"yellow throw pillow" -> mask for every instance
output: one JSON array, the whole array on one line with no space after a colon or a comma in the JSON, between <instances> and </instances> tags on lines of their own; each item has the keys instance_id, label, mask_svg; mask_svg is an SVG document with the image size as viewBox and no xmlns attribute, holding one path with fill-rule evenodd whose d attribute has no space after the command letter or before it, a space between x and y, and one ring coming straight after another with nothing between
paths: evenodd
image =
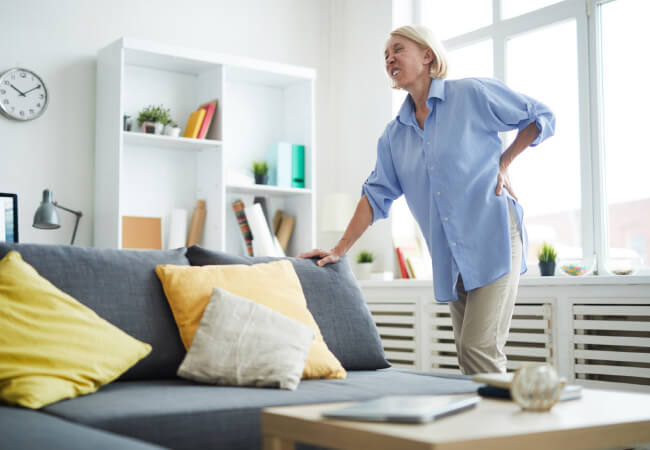
<instances>
[{"instance_id":1,"label":"yellow throw pillow","mask_svg":"<svg viewBox=\"0 0 650 450\"><path fill-rule=\"evenodd\" d=\"M190 347L204 311L210 299L214 287L219 287L231 293L251 300L268 307L308 326L314 331L316 336L312 344L303 373L302 378L345 378L346 374L345 370L328 348L322 337L319 327L308 309L302 287L291 262L286 259L272 262L250 265L223 265L189 266L161 265L156 267L156 272L161 281L186 349Z\"/></svg>"},{"instance_id":2,"label":"yellow throw pillow","mask_svg":"<svg viewBox=\"0 0 650 450\"><path fill-rule=\"evenodd\" d=\"M10 251L0 262L0 398L4 403L36 409L60 400L94 392L100 387L114 380L136 363L150 353L151 346L133 338L108 322L45 279L15 251Z\"/></svg>"}]
</instances>

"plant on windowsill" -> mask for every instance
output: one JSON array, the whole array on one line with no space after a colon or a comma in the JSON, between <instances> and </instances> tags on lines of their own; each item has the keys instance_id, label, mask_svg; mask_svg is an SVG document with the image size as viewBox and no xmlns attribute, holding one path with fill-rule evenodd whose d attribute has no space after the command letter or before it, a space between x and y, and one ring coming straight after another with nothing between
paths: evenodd
<instances>
[{"instance_id":1,"label":"plant on windowsill","mask_svg":"<svg viewBox=\"0 0 650 450\"><path fill-rule=\"evenodd\" d=\"M373 253L365 250L362 250L357 257L357 278L361 280L369 279L372 268L374 257Z\"/></svg>"},{"instance_id":2,"label":"plant on windowsill","mask_svg":"<svg viewBox=\"0 0 650 450\"><path fill-rule=\"evenodd\" d=\"M157 106L149 105L141 110L137 119L138 125L144 133L153 134L162 134L165 125L171 121L169 109L165 109L162 105Z\"/></svg>"},{"instance_id":3,"label":"plant on windowsill","mask_svg":"<svg viewBox=\"0 0 650 450\"><path fill-rule=\"evenodd\" d=\"M266 161L253 161L253 171L255 179L256 184L266 185L268 182L268 165Z\"/></svg>"},{"instance_id":4,"label":"plant on windowsill","mask_svg":"<svg viewBox=\"0 0 650 450\"><path fill-rule=\"evenodd\" d=\"M553 276L555 272L555 267L556 263L557 253L552 245L544 242L542 246L537 255L538 257L540 272L542 276Z\"/></svg>"}]
</instances>

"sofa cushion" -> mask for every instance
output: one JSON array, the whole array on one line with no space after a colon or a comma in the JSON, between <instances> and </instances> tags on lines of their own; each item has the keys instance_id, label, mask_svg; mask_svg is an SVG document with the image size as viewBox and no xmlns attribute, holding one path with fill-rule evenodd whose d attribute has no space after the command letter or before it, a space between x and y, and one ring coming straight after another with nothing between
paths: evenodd
<instances>
[{"instance_id":1,"label":"sofa cushion","mask_svg":"<svg viewBox=\"0 0 650 450\"><path fill-rule=\"evenodd\" d=\"M340 363L326 346L318 326L307 306L300 282L291 263L287 261L274 261L268 263L253 265L213 265L197 267L162 265L156 267L156 272L161 280L168 300L170 304L184 343L189 347L214 287L220 287L232 293L269 307L310 327L315 334L303 372L303 378L345 378L345 371Z\"/></svg>"},{"instance_id":2,"label":"sofa cushion","mask_svg":"<svg viewBox=\"0 0 650 450\"><path fill-rule=\"evenodd\" d=\"M70 422L45 413L20 408L0 406L0 448L15 450L58 450L62 449L71 450L85 450L89 449L98 450L154 450L163 448L156 445Z\"/></svg>"},{"instance_id":3,"label":"sofa cushion","mask_svg":"<svg viewBox=\"0 0 650 450\"><path fill-rule=\"evenodd\" d=\"M6 403L36 409L59 400L95 392L98 388L115 379L152 351L150 345L138 341L100 317L94 312L57 288L41 276L15 251L11 251L0 260L0 377L0 399Z\"/></svg>"},{"instance_id":4,"label":"sofa cushion","mask_svg":"<svg viewBox=\"0 0 650 450\"><path fill-rule=\"evenodd\" d=\"M199 246L191 246L186 253L191 264L197 266L209 265L254 264L283 259L288 259L292 263L300 281L307 301L307 305L319 326L327 346L347 370L368 370L385 368L390 366L385 357L381 341L377 329L368 309L358 284L350 268L347 257L343 258L337 263L319 267L315 259L260 257L243 257L205 249Z\"/></svg>"},{"instance_id":5,"label":"sofa cushion","mask_svg":"<svg viewBox=\"0 0 650 450\"><path fill-rule=\"evenodd\" d=\"M182 380L161 380L112 383L93 395L60 402L45 408L47 412L73 421L176 449L262 449L261 432L261 409L270 406L364 400L392 394L444 394L476 392L478 385L465 376L444 375L438 376L424 372L385 369L373 371L350 371L346 379L328 380L303 380L295 391L238 387L219 387L195 384Z\"/></svg>"},{"instance_id":6,"label":"sofa cushion","mask_svg":"<svg viewBox=\"0 0 650 450\"><path fill-rule=\"evenodd\" d=\"M33 266L41 275L57 287L93 310L101 317L137 339L150 344L153 348L151 354L139 362L123 375L120 379L176 378L176 371L185 354L170 310L159 281L154 271L157 264L189 265L184 249L161 251L145 251L98 249L62 245L18 244L0 242L0 259L10 250L17 250L26 262Z\"/></svg>"},{"instance_id":7,"label":"sofa cushion","mask_svg":"<svg viewBox=\"0 0 650 450\"><path fill-rule=\"evenodd\" d=\"M293 390L298 386L315 333L310 327L302 323L263 305L233 294L215 286L209 302L205 309L191 346L178 371L180 377L204 383L237 386L276 387Z\"/></svg>"}]
</instances>

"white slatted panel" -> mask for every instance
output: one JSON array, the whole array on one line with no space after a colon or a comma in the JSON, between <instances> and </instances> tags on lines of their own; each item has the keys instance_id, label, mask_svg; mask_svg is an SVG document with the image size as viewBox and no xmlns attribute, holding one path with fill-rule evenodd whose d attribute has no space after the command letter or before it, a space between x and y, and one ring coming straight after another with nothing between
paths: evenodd
<instances>
[{"instance_id":1,"label":"white slatted panel","mask_svg":"<svg viewBox=\"0 0 650 450\"><path fill-rule=\"evenodd\" d=\"M573 308L574 374L577 379L601 382L646 386L650 385L650 305L603 305L574 304Z\"/></svg>"},{"instance_id":2,"label":"white slatted panel","mask_svg":"<svg viewBox=\"0 0 650 450\"><path fill-rule=\"evenodd\" d=\"M551 315L551 304L516 304L511 325L511 331L505 349L508 360L507 366L508 370L515 370L525 363L534 362L552 362ZM431 339L431 352L432 370L437 371L448 371L452 373L459 373L457 355L451 319L448 305L434 302L430 307L431 327L430 335Z\"/></svg>"},{"instance_id":3,"label":"white slatted panel","mask_svg":"<svg viewBox=\"0 0 650 450\"><path fill-rule=\"evenodd\" d=\"M448 305L443 303L438 303L434 301L430 306L431 326L430 339L431 337L431 365L434 372L445 371L451 373L460 373L455 345L451 319Z\"/></svg>"},{"instance_id":4,"label":"white slatted panel","mask_svg":"<svg viewBox=\"0 0 650 450\"><path fill-rule=\"evenodd\" d=\"M416 312L417 308L415 303L392 303L389 301L375 302L370 299L367 304L373 318L377 326L382 342L387 359L393 367L415 369L417 364L416 343Z\"/></svg>"}]
</instances>

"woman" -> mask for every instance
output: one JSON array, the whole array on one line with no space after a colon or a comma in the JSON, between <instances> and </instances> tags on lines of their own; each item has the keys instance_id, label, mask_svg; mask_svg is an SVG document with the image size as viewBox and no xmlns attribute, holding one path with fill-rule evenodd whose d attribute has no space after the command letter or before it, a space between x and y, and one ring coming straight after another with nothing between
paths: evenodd
<instances>
[{"instance_id":1,"label":"woman","mask_svg":"<svg viewBox=\"0 0 650 450\"><path fill-rule=\"evenodd\" d=\"M506 372L506 357L503 350L508 335L520 274L525 272L526 234L523 225L523 212L511 187L507 169L514 159L529 146L534 146L553 134L555 118L546 106L527 96L514 92L496 80L479 78L445 81L447 62L443 48L427 28L420 26L405 26L392 31L385 49L385 68L395 87L409 92L396 118L389 123L379 140L376 166L363 185L361 199L343 236L334 248L328 251L317 249L299 255L303 257L319 257L320 266L338 261L373 222L387 216L391 203L403 194L426 239L433 263L434 294L437 301L449 303L460 369L465 375L486 372ZM517 136L504 153L498 132L519 129Z\"/></svg>"}]
</instances>

